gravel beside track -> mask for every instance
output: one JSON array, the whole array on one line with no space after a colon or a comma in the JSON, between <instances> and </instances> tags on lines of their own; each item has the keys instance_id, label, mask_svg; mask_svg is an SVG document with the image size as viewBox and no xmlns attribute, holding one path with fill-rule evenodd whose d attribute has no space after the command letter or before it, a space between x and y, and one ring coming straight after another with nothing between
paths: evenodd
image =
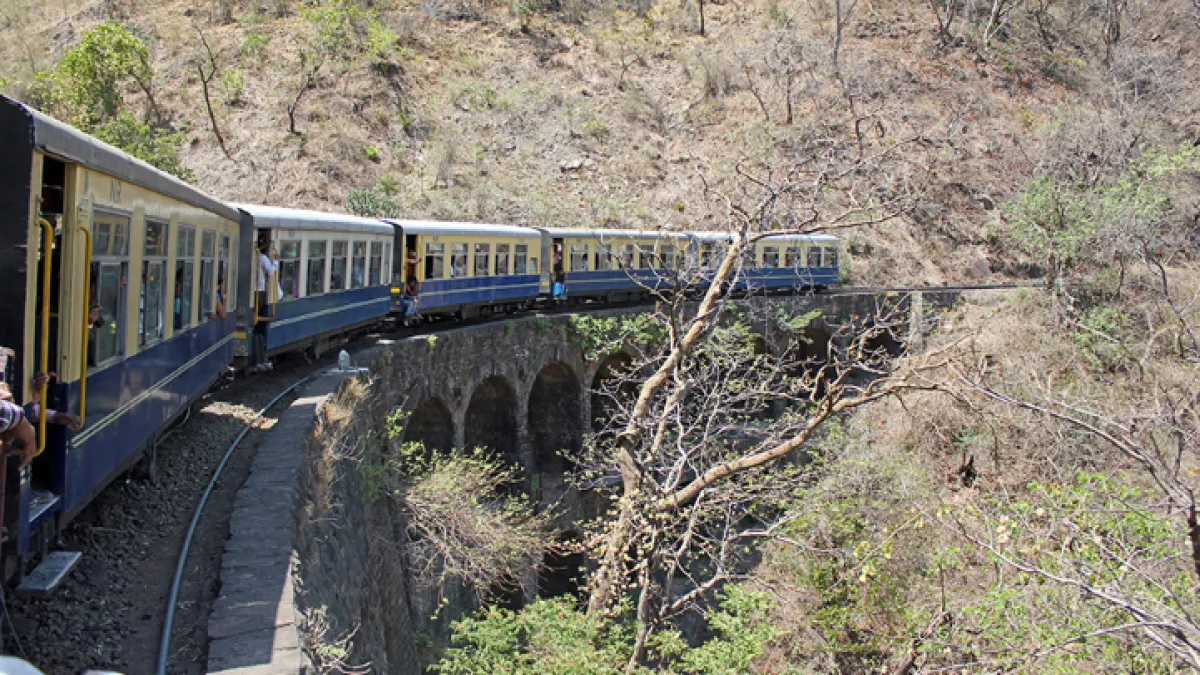
<instances>
[{"instance_id":1,"label":"gravel beside track","mask_svg":"<svg viewBox=\"0 0 1200 675\"><path fill-rule=\"evenodd\" d=\"M10 652L24 657L49 675L76 675L88 668L113 670L133 675L154 672L162 622L178 552L196 504L227 447L255 413L287 386L316 369L332 365L334 355L312 364L299 355L279 361L272 372L243 375L221 383L194 404L191 417L160 444L155 481L146 476L146 460L115 481L73 521L63 536L66 549L83 552L81 563L50 597L33 599L8 598L8 608L20 645L10 644ZM257 446L292 397L287 397L259 420L227 464L196 532L177 606L169 673L203 673L207 647L207 619L219 587L218 573L234 496L248 475Z\"/></svg>"}]
</instances>

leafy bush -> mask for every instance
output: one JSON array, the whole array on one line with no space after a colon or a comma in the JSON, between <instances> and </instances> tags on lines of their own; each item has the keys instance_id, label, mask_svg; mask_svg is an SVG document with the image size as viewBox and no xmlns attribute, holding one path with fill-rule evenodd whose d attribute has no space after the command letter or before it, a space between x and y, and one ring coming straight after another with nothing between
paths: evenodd
<instances>
[{"instance_id":1,"label":"leafy bush","mask_svg":"<svg viewBox=\"0 0 1200 675\"><path fill-rule=\"evenodd\" d=\"M351 213L363 217L397 217L399 213L399 207L395 200L370 188L361 188L350 191L346 199L346 207Z\"/></svg>"},{"instance_id":2,"label":"leafy bush","mask_svg":"<svg viewBox=\"0 0 1200 675\"><path fill-rule=\"evenodd\" d=\"M127 27L114 22L105 22L85 33L79 45L66 52L53 69L36 74L30 91L31 99L49 113L86 131L90 131L105 121L115 119L124 107L123 90L132 81L148 95L154 74L147 45Z\"/></svg>"},{"instance_id":3,"label":"leafy bush","mask_svg":"<svg viewBox=\"0 0 1200 675\"><path fill-rule=\"evenodd\" d=\"M178 153L185 140L186 133L160 129L150 124L138 121L129 111L123 111L115 118L90 130L100 140L120 148L131 155L186 181L194 180L194 174L179 163Z\"/></svg>"},{"instance_id":4,"label":"leafy bush","mask_svg":"<svg viewBox=\"0 0 1200 675\"><path fill-rule=\"evenodd\" d=\"M569 598L539 599L518 613L494 607L482 610L478 616L455 622L454 643L434 670L445 675L464 675L480 673L506 673L536 675L616 675L623 672L632 652L633 628L626 616L588 616L577 609ZM717 609L708 613L708 623L716 635L698 647L690 649L677 631L662 632L653 641L653 650L661 671L713 675L750 672L750 664L762 654L767 643L784 632L767 619L774 604L767 593L730 585Z\"/></svg>"},{"instance_id":5,"label":"leafy bush","mask_svg":"<svg viewBox=\"0 0 1200 675\"><path fill-rule=\"evenodd\" d=\"M148 107L153 110L155 106L152 89L154 74L147 45L128 28L115 22L106 22L86 32L79 45L66 52L54 68L37 74L30 90L31 100L47 112L105 141L152 165L186 180L192 179L192 173L179 164L178 153L184 139L184 133L161 128L147 121L140 121L125 107L123 91L133 83L146 95Z\"/></svg>"}]
</instances>

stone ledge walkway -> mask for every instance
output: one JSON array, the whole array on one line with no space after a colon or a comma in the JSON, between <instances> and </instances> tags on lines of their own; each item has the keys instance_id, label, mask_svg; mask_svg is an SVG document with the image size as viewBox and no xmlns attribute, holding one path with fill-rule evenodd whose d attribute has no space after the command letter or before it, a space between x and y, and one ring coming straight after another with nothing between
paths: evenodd
<instances>
[{"instance_id":1,"label":"stone ledge walkway","mask_svg":"<svg viewBox=\"0 0 1200 675\"><path fill-rule=\"evenodd\" d=\"M249 477L238 492L230 521L230 536L223 555L220 573L220 594L211 611L208 624L209 643L207 672L225 675L283 675L313 672L301 648L293 583L294 492L307 441L318 409L345 377L331 373L320 375L302 388L298 398L285 410L259 447Z\"/></svg>"}]
</instances>

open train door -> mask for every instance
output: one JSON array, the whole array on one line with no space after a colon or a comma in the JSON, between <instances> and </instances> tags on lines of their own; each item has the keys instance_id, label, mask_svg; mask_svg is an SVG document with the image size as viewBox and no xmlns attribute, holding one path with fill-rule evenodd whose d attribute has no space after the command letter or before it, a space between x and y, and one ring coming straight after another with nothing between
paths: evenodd
<instances>
[{"instance_id":1,"label":"open train door","mask_svg":"<svg viewBox=\"0 0 1200 675\"><path fill-rule=\"evenodd\" d=\"M266 363L267 357L268 332L275 317L275 311L279 293L278 268L273 273L265 269L261 257L265 252L269 258L273 249L272 230L268 228L257 228L255 235L255 243L251 258L253 285L253 307L252 362L256 365Z\"/></svg>"},{"instance_id":2,"label":"open train door","mask_svg":"<svg viewBox=\"0 0 1200 675\"><path fill-rule=\"evenodd\" d=\"M73 165L35 150L31 119L18 106L1 106L0 131L9 140L0 151L0 163L6 179L0 183L0 289L0 346L12 350L12 358L6 358L3 378L15 403L23 406L37 433L36 447L6 454L0 464L0 520L3 524L3 581L20 577L29 554L44 554L61 527L62 497L66 486L66 459L70 430L63 426L47 424L46 409L65 411L81 401L76 383L84 374L87 297L81 286L86 275L82 261L90 249L84 241L71 238L81 227L72 211ZM60 552L43 560L21 589L36 592L52 589L80 557L78 553ZM39 392L32 391L31 379L36 372L56 373ZM33 461L22 468L23 458L34 454Z\"/></svg>"}]
</instances>

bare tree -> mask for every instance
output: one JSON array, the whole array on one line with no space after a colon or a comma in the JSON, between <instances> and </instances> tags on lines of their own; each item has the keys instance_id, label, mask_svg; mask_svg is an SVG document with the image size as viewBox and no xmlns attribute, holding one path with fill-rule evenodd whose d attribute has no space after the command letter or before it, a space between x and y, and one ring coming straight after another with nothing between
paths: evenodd
<instances>
[{"instance_id":1,"label":"bare tree","mask_svg":"<svg viewBox=\"0 0 1200 675\"><path fill-rule=\"evenodd\" d=\"M196 27L197 33L205 52L203 61L197 62L196 66L197 74L202 86L202 91L207 112L213 132L222 151L227 158L232 158L221 133L211 99L210 84L217 74L219 67L218 57L211 47L203 31Z\"/></svg>"},{"instance_id":2,"label":"bare tree","mask_svg":"<svg viewBox=\"0 0 1200 675\"><path fill-rule=\"evenodd\" d=\"M832 69L836 76L840 77L840 54L845 30L851 19L854 10L859 0L834 0L835 17L834 38L831 57Z\"/></svg>"},{"instance_id":3,"label":"bare tree","mask_svg":"<svg viewBox=\"0 0 1200 675\"><path fill-rule=\"evenodd\" d=\"M737 285L744 260L757 241L772 234L832 231L887 221L906 212L920 186L924 168L904 163L896 149L908 143L885 144L860 155L854 140L815 139L791 148L786 162L737 167L743 190L736 198L711 192L731 220L730 240L698 305L686 312L681 296L665 297L659 321L669 337L640 367L651 374L639 383L637 395L618 414L619 425L586 461L598 472L620 476L617 510L598 539L597 570L591 577L588 613L606 612L630 589L636 594L638 632L629 672L642 663L648 638L662 623L691 608L708 593L739 574L733 562L746 542L773 533L770 523L744 527L754 504L770 504L792 478L781 461L803 448L824 423L847 411L916 386L910 380L884 378L887 353L880 347L895 328L897 316L887 311L845 329L845 351L827 349L820 358L767 361L752 355L734 329L724 325L730 305L729 288ZM746 421L763 411L770 399L795 404L796 410L753 429Z\"/></svg>"},{"instance_id":4,"label":"bare tree","mask_svg":"<svg viewBox=\"0 0 1200 675\"><path fill-rule=\"evenodd\" d=\"M958 12L958 0L929 0L929 4L935 18L940 43L944 46L953 42L954 38L952 31L952 26Z\"/></svg>"}]
</instances>

